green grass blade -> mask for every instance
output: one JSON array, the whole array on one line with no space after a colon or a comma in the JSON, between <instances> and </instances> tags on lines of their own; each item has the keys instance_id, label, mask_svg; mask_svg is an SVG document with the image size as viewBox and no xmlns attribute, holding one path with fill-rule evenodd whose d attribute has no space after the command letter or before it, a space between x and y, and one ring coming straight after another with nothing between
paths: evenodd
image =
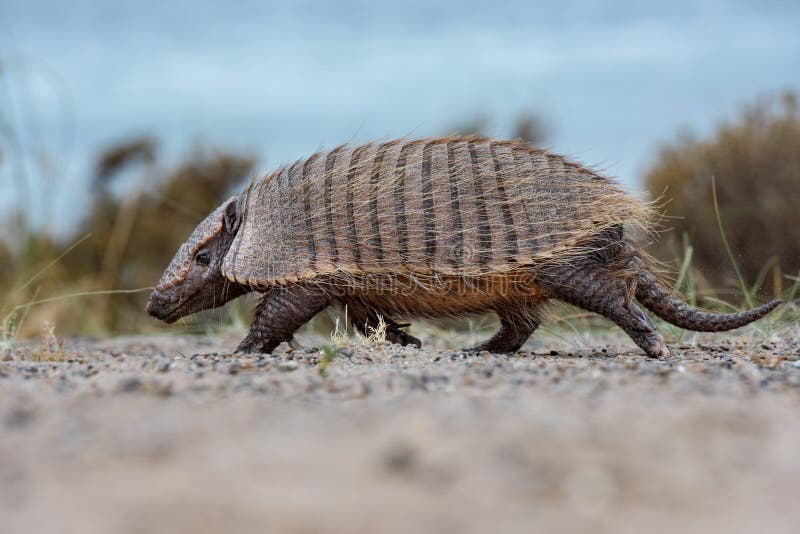
<instances>
[{"instance_id":1,"label":"green grass blade","mask_svg":"<svg viewBox=\"0 0 800 534\"><path fill-rule=\"evenodd\" d=\"M22 291L34 281L62 259L93 234L88 233L69 247L57 257L37 272L15 291Z\"/></svg>"},{"instance_id":2,"label":"green grass blade","mask_svg":"<svg viewBox=\"0 0 800 534\"><path fill-rule=\"evenodd\" d=\"M748 307L753 308L754 304L752 295L745 282L737 262L736 261L725 233L717 196L716 187L715 176L712 174L712 195L714 211L720 235L727 254L732 264L742 291L744 294Z\"/></svg>"},{"instance_id":3,"label":"green grass blade","mask_svg":"<svg viewBox=\"0 0 800 534\"><path fill-rule=\"evenodd\" d=\"M89 296L116 294L133 294L147 291L151 291L154 289L152 286L138 289L118 290L108 290L88 291L72 293L56 296L38 300L34 300L14 307L12 311L17 311L37 305L73 298Z\"/></svg>"},{"instance_id":4,"label":"green grass blade","mask_svg":"<svg viewBox=\"0 0 800 534\"><path fill-rule=\"evenodd\" d=\"M680 269L679 274L674 286L676 290L680 290L680 288L684 282L686 278L691 264L693 253L693 247L689 245L686 247L683 260Z\"/></svg>"}]
</instances>

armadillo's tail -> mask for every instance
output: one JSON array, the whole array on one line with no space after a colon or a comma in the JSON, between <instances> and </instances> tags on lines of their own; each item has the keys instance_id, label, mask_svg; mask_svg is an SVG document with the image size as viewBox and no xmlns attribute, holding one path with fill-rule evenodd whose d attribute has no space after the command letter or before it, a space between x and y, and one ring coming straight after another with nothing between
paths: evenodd
<instances>
[{"instance_id":1,"label":"armadillo's tail","mask_svg":"<svg viewBox=\"0 0 800 534\"><path fill-rule=\"evenodd\" d=\"M638 301L660 318L672 324L688 330L707 332L723 331L735 329L760 319L779 305L782 301L774 300L762 306L743 312L727 314L716 314L702 311L691 307L674 296L649 270L644 269L638 272L638 281L636 291L636 297Z\"/></svg>"}]
</instances>

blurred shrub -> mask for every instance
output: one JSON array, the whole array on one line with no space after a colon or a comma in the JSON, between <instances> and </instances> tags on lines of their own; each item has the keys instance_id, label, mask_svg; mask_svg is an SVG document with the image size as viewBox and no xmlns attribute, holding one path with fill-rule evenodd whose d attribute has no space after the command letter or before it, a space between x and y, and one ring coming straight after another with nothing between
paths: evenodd
<instances>
[{"instance_id":1,"label":"blurred shrub","mask_svg":"<svg viewBox=\"0 0 800 534\"><path fill-rule=\"evenodd\" d=\"M512 138L516 138L524 140L534 145L540 145L545 142L549 135L549 130L545 121L538 115L530 113L526 113L517 117L512 134Z\"/></svg>"},{"instance_id":2,"label":"blurred shrub","mask_svg":"<svg viewBox=\"0 0 800 534\"><path fill-rule=\"evenodd\" d=\"M148 137L142 137L119 143L105 150L99 157L96 164L95 182L103 182L127 166L139 162L150 164L154 163L156 158L156 144L154 140Z\"/></svg>"},{"instance_id":3,"label":"blurred shrub","mask_svg":"<svg viewBox=\"0 0 800 534\"><path fill-rule=\"evenodd\" d=\"M0 241L0 288L7 287L9 286L13 271L13 257L11 252L7 245L4 242Z\"/></svg>"},{"instance_id":4,"label":"blurred shrub","mask_svg":"<svg viewBox=\"0 0 800 534\"><path fill-rule=\"evenodd\" d=\"M518 115L515 120L512 129L510 137L516 139L521 139L535 145L540 145L546 141L549 133L549 129L544 119L537 114L529 112L525 112ZM448 130L446 134L469 135L489 135L489 131L491 126L491 119L486 115L476 115L476 116L455 125Z\"/></svg>"},{"instance_id":5,"label":"blurred shrub","mask_svg":"<svg viewBox=\"0 0 800 534\"><path fill-rule=\"evenodd\" d=\"M487 115L476 115L465 120L455 124L447 129L446 134L461 135L487 135L487 132L490 126L490 121Z\"/></svg>"},{"instance_id":6,"label":"blurred shrub","mask_svg":"<svg viewBox=\"0 0 800 534\"><path fill-rule=\"evenodd\" d=\"M646 175L646 186L655 197L664 194L671 201L666 205L667 225L673 228L673 243L685 234L694 248L694 264L702 274L707 287L718 289L735 285L735 275L718 230L712 198L712 177L715 177L721 215L727 236L746 281L751 286L764 277L774 281L776 294L780 289L781 273L796 273L800 267L800 129L797 100L794 94L788 93L779 98L768 98L746 107L735 121L722 124L710 138L701 141L688 134L661 149L656 162ZM676 257L662 249L658 254L666 259Z\"/></svg>"}]
</instances>

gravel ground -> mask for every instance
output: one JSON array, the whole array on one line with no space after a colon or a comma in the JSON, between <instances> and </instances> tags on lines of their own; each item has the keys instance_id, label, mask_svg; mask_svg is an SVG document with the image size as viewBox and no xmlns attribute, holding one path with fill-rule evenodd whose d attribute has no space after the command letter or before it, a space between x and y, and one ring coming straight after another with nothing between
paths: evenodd
<instances>
[{"instance_id":1,"label":"gravel ground","mask_svg":"<svg viewBox=\"0 0 800 534\"><path fill-rule=\"evenodd\" d=\"M650 360L610 333L591 349L550 351L540 348L510 356L413 349L378 343L354 342L325 367L324 353L311 349L288 350L273 356L238 357L226 354L236 339L164 336L93 341L80 339L21 348L0 363L0 532L120 533L195 532L383 533L388 532L719 532L797 532L796 506L800 495L800 349L797 341L748 342L731 336L702 336L702 344L674 347L670 360Z\"/></svg>"}]
</instances>

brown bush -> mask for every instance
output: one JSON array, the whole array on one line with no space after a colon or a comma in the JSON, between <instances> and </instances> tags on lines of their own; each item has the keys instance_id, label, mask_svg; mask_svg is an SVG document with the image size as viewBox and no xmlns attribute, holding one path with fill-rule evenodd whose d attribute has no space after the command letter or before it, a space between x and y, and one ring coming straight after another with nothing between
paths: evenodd
<instances>
[{"instance_id":1,"label":"brown bush","mask_svg":"<svg viewBox=\"0 0 800 534\"><path fill-rule=\"evenodd\" d=\"M711 288L720 289L736 285L735 272L725 250L715 217L712 195L712 177L715 178L720 211L727 237L745 280L751 287L762 275L779 287L780 273L796 273L800 267L800 121L796 95L788 93L779 98L771 97L746 107L735 121L721 124L711 138L699 140L690 135L683 135L677 141L661 148L656 162L646 175L646 186L656 196L663 194L671 201L666 205L667 225L672 227L673 244L686 234L694 249L694 264ZM663 248L655 253L665 259L674 258L674 253ZM665 235L661 242L670 240Z\"/></svg>"},{"instance_id":2,"label":"brown bush","mask_svg":"<svg viewBox=\"0 0 800 534\"><path fill-rule=\"evenodd\" d=\"M150 164L155 163L157 147L155 141L151 138L146 136L122 142L108 148L101 154L96 163L95 178L95 182L102 182L106 180L123 168L134 163L139 162Z\"/></svg>"},{"instance_id":3,"label":"brown bush","mask_svg":"<svg viewBox=\"0 0 800 534\"><path fill-rule=\"evenodd\" d=\"M510 137L516 139L521 139L535 145L541 145L547 141L550 133L550 128L544 118L539 114L528 111L519 114L515 119L510 133ZM480 114L472 117L467 120L457 123L453 125L445 131L445 135L455 134L462 135L490 135L490 129L492 122L489 116Z\"/></svg>"}]
</instances>

